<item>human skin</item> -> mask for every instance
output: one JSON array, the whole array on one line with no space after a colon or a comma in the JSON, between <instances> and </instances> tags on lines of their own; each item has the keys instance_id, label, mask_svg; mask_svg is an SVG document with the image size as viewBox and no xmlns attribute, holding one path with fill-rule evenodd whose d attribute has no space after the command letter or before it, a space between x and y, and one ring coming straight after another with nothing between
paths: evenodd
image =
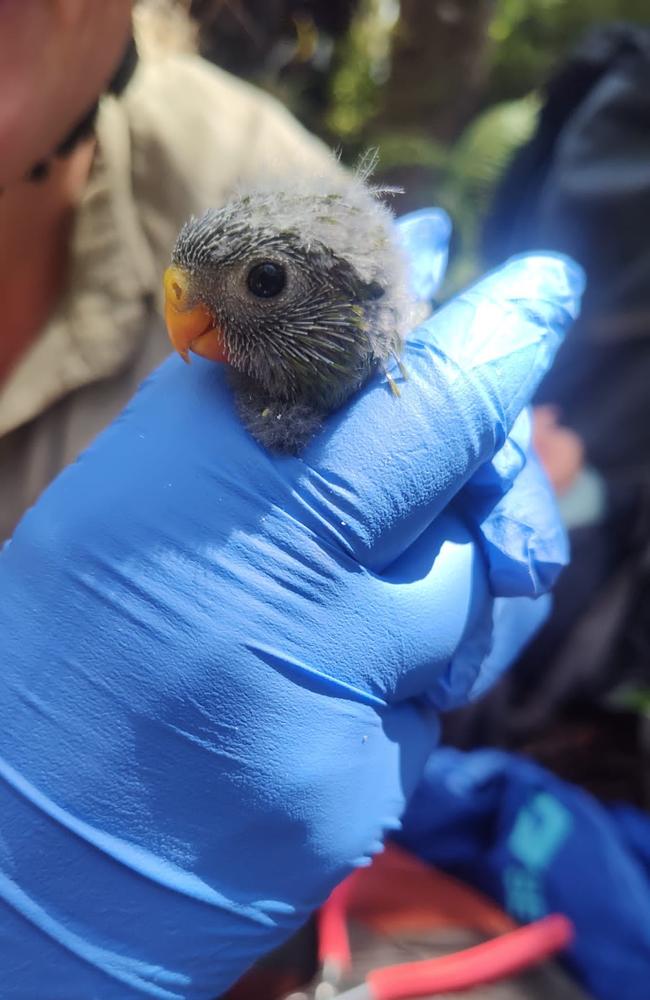
<instances>
[{"instance_id":1,"label":"human skin","mask_svg":"<svg viewBox=\"0 0 650 1000\"><path fill-rule=\"evenodd\" d=\"M50 155L60 141L91 106L112 75L129 35L132 0L107 0L99 4L94 0L0 0L0 188L20 179L31 165Z\"/></svg>"},{"instance_id":2,"label":"human skin","mask_svg":"<svg viewBox=\"0 0 650 1000\"><path fill-rule=\"evenodd\" d=\"M533 443L542 464L557 494L562 495L570 489L584 465L584 445L579 436L571 429L561 425L557 410L551 406L536 406L533 412Z\"/></svg>"},{"instance_id":3,"label":"human skin","mask_svg":"<svg viewBox=\"0 0 650 1000\"><path fill-rule=\"evenodd\" d=\"M0 337L0 386L45 325L65 286L68 243L73 214L86 185L94 150L93 140L79 145L68 158L53 161L48 178L37 184L26 182L25 175L36 162L47 158L103 90L118 63L130 32L132 0L107 0L101 4L91 0L0 0L0 298L3 322Z\"/></svg>"}]
</instances>

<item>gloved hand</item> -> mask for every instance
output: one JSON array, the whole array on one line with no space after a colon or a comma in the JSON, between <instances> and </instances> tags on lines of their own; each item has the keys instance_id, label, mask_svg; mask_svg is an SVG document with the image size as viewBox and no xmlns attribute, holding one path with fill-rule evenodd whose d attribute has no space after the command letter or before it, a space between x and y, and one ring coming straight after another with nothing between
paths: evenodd
<instances>
[{"instance_id":1,"label":"gloved hand","mask_svg":"<svg viewBox=\"0 0 650 1000\"><path fill-rule=\"evenodd\" d=\"M208 998L219 994L257 958L298 927L346 873L378 850L384 832L395 828L438 735L435 707L460 702L503 666L544 610L530 598L547 588L564 558L564 540L547 487L533 464L525 467L528 419L519 417L576 309L583 279L567 261L538 257L513 261L441 311L413 336L405 357L410 377L397 401L379 378L333 419L300 459L267 454L241 429L220 366L170 360L146 383L130 406L79 461L64 472L23 520L0 557L0 776L0 962L3 1000L127 1000L131 997Z\"/></svg>"}]
</instances>

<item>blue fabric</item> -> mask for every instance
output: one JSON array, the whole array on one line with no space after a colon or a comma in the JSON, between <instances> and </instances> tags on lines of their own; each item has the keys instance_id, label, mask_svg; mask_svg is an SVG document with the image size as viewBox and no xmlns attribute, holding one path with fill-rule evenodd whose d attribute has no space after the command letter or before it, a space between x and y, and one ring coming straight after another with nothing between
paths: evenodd
<instances>
[{"instance_id":1,"label":"blue fabric","mask_svg":"<svg viewBox=\"0 0 650 1000\"><path fill-rule=\"evenodd\" d=\"M439 734L435 705L470 697L487 662L494 677L540 621L539 595L566 556L564 535L544 481L532 493L520 473L529 447L524 418L506 440L577 311L583 276L564 258L539 256L514 261L476 285L413 334L405 357L410 376L397 400L380 377L331 420L301 458L272 456L242 430L220 365L170 359L146 382L125 412L28 512L0 557L0 778L0 962L3 1000L128 1000L132 997L208 998L220 993L260 955L290 935L354 865L364 864L397 824ZM412 221L406 245L434 262L445 253L448 228L435 212ZM491 529L490 505L510 524L507 532ZM480 504L470 500L474 474L480 477ZM442 234L432 254L431 231Z\"/></svg>"},{"instance_id":2,"label":"blue fabric","mask_svg":"<svg viewBox=\"0 0 650 1000\"><path fill-rule=\"evenodd\" d=\"M407 810L398 840L417 855L483 890L523 923L553 912L563 912L575 923L576 939L567 954L567 965L598 1000L646 1000L650 993L650 817L628 806L606 808L585 792L562 781L526 759L496 751L478 751L466 754L446 748L433 753L422 781Z\"/></svg>"}]
</instances>

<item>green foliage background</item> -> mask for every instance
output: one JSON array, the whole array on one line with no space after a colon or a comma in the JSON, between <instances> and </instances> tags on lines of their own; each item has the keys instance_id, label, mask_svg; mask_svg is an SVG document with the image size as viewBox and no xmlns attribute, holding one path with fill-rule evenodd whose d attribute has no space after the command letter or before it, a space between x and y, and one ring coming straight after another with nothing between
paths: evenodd
<instances>
[{"instance_id":1,"label":"green foliage background","mask_svg":"<svg viewBox=\"0 0 650 1000\"><path fill-rule=\"evenodd\" d=\"M650 3L646 0L497 0L488 30L491 47L488 73L480 104L481 108L523 96L542 84L550 71L575 44L585 31L599 24L615 21L629 21L650 25ZM391 86L390 63L390 42L399 21L399 0L360 0L350 30L338 43L337 64L331 78L331 104L321 132L329 130L343 139L364 129L382 103L382 92ZM437 0L422 0L434 4Z\"/></svg>"},{"instance_id":2,"label":"green foliage background","mask_svg":"<svg viewBox=\"0 0 650 1000\"><path fill-rule=\"evenodd\" d=\"M369 145L379 148L381 179L404 187L399 210L435 203L445 206L453 218L456 236L448 289L452 290L470 280L480 263L476 258L477 236L493 187L512 153L534 130L544 81L588 28L611 21L631 21L650 25L650 0L181 0L200 21L204 54L218 63L274 93L313 131L320 135L351 164Z\"/></svg>"},{"instance_id":3,"label":"green foliage background","mask_svg":"<svg viewBox=\"0 0 650 1000\"><path fill-rule=\"evenodd\" d=\"M650 24L650 4L645 0L499 0L490 29L491 36L495 43L489 86L486 96L491 102L518 96L539 85L552 67L575 43L585 30L597 24L612 21L629 21Z\"/></svg>"},{"instance_id":4,"label":"green foliage background","mask_svg":"<svg viewBox=\"0 0 650 1000\"><path fill-rule=\"evenodd\" d=\"M348 34L339 42L336 65L330 80L330 102L319 130L332 144L339 144L351 161L363 145L379 146L382 166L393 180L408 186L416 166L417 203L435 203L443 205L454 219L457 251L453 258L446 291L454 291L473 277L480 265L476 255L478 232L495 183L514 150L533 133L540 104L540 90L548 76L588 29L603 23L626 20L650 25L650 0L497 0L487 28L485 77L479 93L475 96L473 113L455 141L442 142L436 138L434 123L423 120L405 129L381 120L388 89L399 84L391 75L391 43L400 28L398 4L387 4L382 0L361 0Z\"/></svg>"}]
</instances>

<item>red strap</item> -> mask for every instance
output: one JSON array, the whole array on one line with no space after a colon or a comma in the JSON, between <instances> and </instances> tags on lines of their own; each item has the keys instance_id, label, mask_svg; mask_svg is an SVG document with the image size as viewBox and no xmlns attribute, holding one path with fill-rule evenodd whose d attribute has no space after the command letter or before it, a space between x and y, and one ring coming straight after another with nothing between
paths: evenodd
<instances>
[{"instance_id":1,"label":"red strap","mask_svg":"<svg viewBox=\"0 0 650 1000\"><path fill-rule=\"evenodd\" d=\"M564 916L557 913L476 946L444 957L378 969L368 974L367 980L372 1000L408 1000L433 994L460 991L514 975L530 966L541 962L570 945L574 935L573 924Z\"/></svg>"},{"instance_id":2,"label":"red strap","mask_svg":"<svg viewBox=\"0 0 650 1000\"><path fill-rule=\"evenodd\" d=\"M345 971L351 967L351 957L349 937L347 929L347 917L348 903L352 887L356 879L356 871L343 881L332 893L317 915L318 945L318 957L321 967L332 965L336 965L340 971Z\"/></svg>"}]
</instances>

